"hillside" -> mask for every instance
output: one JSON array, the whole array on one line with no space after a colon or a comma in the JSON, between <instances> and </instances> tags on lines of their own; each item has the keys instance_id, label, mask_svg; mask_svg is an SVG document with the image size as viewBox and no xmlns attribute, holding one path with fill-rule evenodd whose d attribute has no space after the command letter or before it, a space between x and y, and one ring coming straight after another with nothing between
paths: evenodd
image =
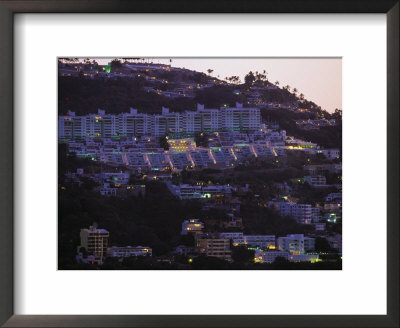
<instances>
[{"instance_id":1,"label":"hillside","mask_svg":"<svg viewBox=\"0 0 400 328\"><path fill-rule=\"evenodd\" d=\"M286 86L280 87L278 81L273 84L268 81L265 74L249 72L242 84L237 76L220 79L207 74L164 65L123 63L118 61L113 61L107 66L101 66L94 62L80 63L59 63L58 96L58 111L59 115L72 111L79 115L94 113L100 108L109 113L116 113L127 112L130 108L135 108L144 113L160 113L162 107L167 107L172 111L181 112L187 110L195 110L197 103L204 104L206 108L219 108L223 106L235 107L236 102L243 103L245 107L260 107L263 122L274 122L293 136L317 143L325 147L336 147L341 148L341 110L331 114L325 111L318 105L304 98L303 94L297 95L297 89ZM333 126L326 126L311 130L300 129L296 124L296 120L335 119L337 124Z\"/></svg>"}]
</instances>

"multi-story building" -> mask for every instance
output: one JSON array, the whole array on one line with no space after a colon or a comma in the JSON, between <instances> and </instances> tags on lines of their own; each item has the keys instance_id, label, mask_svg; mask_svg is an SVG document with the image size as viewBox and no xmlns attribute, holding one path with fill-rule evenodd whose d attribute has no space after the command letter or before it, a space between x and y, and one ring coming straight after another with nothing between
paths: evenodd
<instances>
[{"instance_id":1,"label":"multi-story building","mask_svg":"<svg viewBox=\"0 0 400 328\"><path fill-rule=\"evenodd\" d=\"M331 159L335 159L340 157L340 150L338 149L321 149L323 150L318 150L317 153L322 153L326 158Z\"/></svg>"},{"instance_id":2,"label":"multi-story building","mask_svg":"<svg viewBox=\"0 0 400 328\"><path fill-rule=\"evenodd\" d=\"M127 257L136 256L134 257L141 256L152 256L152 248L148 247L140 246L134 246L136 247L129 246L121 247L113 246L107 249L107 255L111 257L116 257L120 258Z\"/></svg>"},{"instance_id":3,"label":"multi-story building","mask_svg":"<svg viewBox=\"0 0 400 328\"><path fill-rule=\"evenodd\" d=\"M113 114L106 114L104 110L99 109L97 114L90 114L83 116L76 116L74 112L69 112L65 115L59 116L59 127L58 131L60 140L67 140L80 139L88 137L100 137L105 138L127 136L135 136L148 135L159 137L172 134L181 133L192 134L201 132L224 131L252 131L260 129L261 121L259 108L243 108L242 104L237 104L236 107L222 107L219 109L205 109L203 105L198 105L197 111L187 111L182 113L170 112L168 108L163 107L161 115L153 115L140 113L135 109L131 108L129 113Z\"/></svg>"},{"instance_id":4,"label":"multi-story building","mask_svg":"<svg viewBox=\"0 0 400 328\"><path fill-rule=\"evenodd\" d=\"M325 199L326 202L333 202L342 203L342 193L330 193Z\"/></svg>"},{"instance_id":5,"label":"multi-story building","mask_svg":"<svg viewBox=\"0 0 400 328\"><path fill-rule=\"evenodd\" d=\"M101 188L100 189L100 194L103 196L116 196L117 194L117 189L119 189L112 186L111 187L109 183L104 183L103 187Z\"/></svg>"},{"instance_id":6,"label":"multi-story building","mask_svg":"<svg viewBox=\"0 0 400 328\"><path fill-rule=\"evenodd\" d=\"M315 250L315 238L306 237L302 234L292 234L285 237L278 237L277 242L277 248L282 251L286 251L290 253L295 255L304 254L311 251Z\"/></svg>"},{"instance_id":7,"label":"multi-story building","mask_svg":"<svg viewBox=\"0 0 400 328\"><path fill-rule=\"evenodd\" d=\"M304 178L307 183L312 186L317 187L326 187L326 177L322 175L312 175L310 176L305 176Z\"/></svg>"},{"instance_id":8,"label":"multi-story building","mask_svg":"<svg viewBox=\"0 0 400 328\"><path fill-rule=\"evenodd\" d=\"M312 222L312 206L309 204L295 204L292 208L292 212L291 214L295 220L299 223L304 224L311 224Z\"/></svg>"},{"instance_id":9,"label":"multi-story building","mask_svg":"<svg viewBox=\"0 0 400 328\"><path fill-rule=\"evenodd\" d=\"M186 138L188 139L172 139L168 140L169 148L170 151L175 152L184 152L191 151L195 150L196 146L196 143L190 138Z\"/></svg>"},{"instance_id":10,"label":"multi-story building","mask_svg":"<svg viewBox=\"0 0 400 328\"><path fill-rule=\"evenodd\" d=\"M222 239L227 239L232 240L233 247L234 246L242 245L245 243L244 238L243 232L222 232L224 233L219 233L219 237Z\"/></svg>"},{"instance_id":11,"label":"multi-story building","mask_svg":"<svg viewBox=\"0 0 400 328\"><path fill-rule=\"evenodd\" d=\"M233 187L225 185L212 185L204 186L184 184L179 185L171 185L170 183L169 187L172 193L177 196L181 199L208 199L214 197L219 197L231 195Z\"/></svg>"},{"instance_id":12,"label":"multi-story building","mask_svg":"<svg viewBox=\"0 0 400 328\"><path fill-rule=\"evenodd\" d=\"M198 219L189 219L191 220L187 220L183 221L182 225L182 229L181 233L182 235L186 235L189 233L197 233L201 232L204 228L204 223L202 222Z\"/></svg>"},{"instance_id":13,"label":"multi-story building","mask_svg":"<svg viewBox=\"0 0 400 328\"><path fill-rule=\"evenodd\" d=\"M298 223L305 224L311 224L313 215L312 208L311 204L299 204L289 201L269 201L268 206L275 209L279 212L281 216L292 216Z\"/></svg>"},{"instance_id":14,"label":"multi-story building","mask_svg":"<svg viewBox=\"0 0 400 328\"><path fill-rule=\"evenodd\" d=\"M251 247L258 247L264 249L275 249L275 236L273 235L245 235L244 238L244 242L246 246Z\"/></svg>"},{"instance_id":15,"label":"multi-story building","mask_svg":"<svg viewBox=\"0 0 400 328\"><path fill-rule=\"evenodd\" d=\"M82 247L89 253L102 258L106 256L109 236L109 232L104 229L99 229L94 226L90 226L89 229L81 229L80 234L81 245L78 248L78 252Z\"/></svg>"},{"instance_id":16,"label":"multi-story building","mask_svg":"<svg viewBox=\"0 0 400 328\"><path fill-rule=\"evenodd\" d=\"M319 207L313 207L311 208L311 212L312 222L314 223L319 222L321 218L321 212Z\"/></svg>"},{"instance_id":17,"label":"multi-story building","mask_svg":"<svg viewBox=\"0 0 400 328\"><path fill-rule=\"evenodd\" d=\"M304 235L300 234L294 234L292 235L288 235L285 237L278 237L277 242L277 248L282 251L286 251L290 253L291 254L304 254Z\"/></svg>"},{"instance_id":18,"label":"multi-story building","mask_svg":"<svg viewBox=\"0 0 400 328\"><path fill-rule=\"evenodd\" d=\"M216 257L227 261L231 261L230 239L224 238L205 237L196 238L196 247L198 247L199 251L207 256Z\"/></svg>"}]
</instances>

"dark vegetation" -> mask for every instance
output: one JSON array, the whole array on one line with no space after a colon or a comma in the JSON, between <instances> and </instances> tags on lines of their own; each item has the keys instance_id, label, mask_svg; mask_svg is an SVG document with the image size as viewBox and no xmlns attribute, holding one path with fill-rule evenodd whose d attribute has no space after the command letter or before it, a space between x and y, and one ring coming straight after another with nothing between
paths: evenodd
<instances>
[{"instance_id":1,"label":"dark vegetation","mask_svg":"<svg viewBox=\"0 0 400 328\"><path fill-rule=\"evenodd\" d=\"M330 119L332 118L337 120L337 125L335 126L322 127L318 130L302 130L296 126L296 120L311 119L319 118L315 112L306 112L304 113L296 112L286 109L281 109L277 110L271 109L262 109L261 113L263 120L278 123L281 129L286 130L287 134L300 138L304 140L313 142L325 148L342 148L342 125L341 116L338 112L331 114L323 112L325 118Z\"/></svg>"}]
</instances>

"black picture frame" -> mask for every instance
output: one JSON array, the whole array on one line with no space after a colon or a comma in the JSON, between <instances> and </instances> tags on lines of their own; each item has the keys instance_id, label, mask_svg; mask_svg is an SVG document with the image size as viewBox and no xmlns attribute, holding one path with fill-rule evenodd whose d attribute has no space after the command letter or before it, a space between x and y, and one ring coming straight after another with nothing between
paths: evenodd
<instances>
[{"instance_id":1,"label":"black picture frame","mask_svg":"<svg viewBox=\"0 0 400 328\"><path fill-rule=\"evenodd\" d=\"M0 0L0 62L2 66L0 77L0 147L1 151L0 160L0 323L6 327L395 327L399 327L399 132L399 0L222 0L218 1L210 0L195 1L175 0L40 0ZM13 215L14 199L13 178L14 174L13 165L13 65L13 22L15 13L384 13L387 17L387 315L293 315L289 316L275 315L236 316L222 315L168 315L126 315L110 316L68 315L14 315L13 280ZM367 263L366 270L373 264Z\"/></svg>"}]
</instances>

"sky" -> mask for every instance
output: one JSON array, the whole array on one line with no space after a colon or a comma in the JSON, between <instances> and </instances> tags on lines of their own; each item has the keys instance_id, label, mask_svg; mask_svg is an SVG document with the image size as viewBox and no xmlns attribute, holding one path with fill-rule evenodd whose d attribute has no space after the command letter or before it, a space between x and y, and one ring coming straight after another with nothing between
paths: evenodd
<instances>
[{"instance_id":1,"label":"sky","mask_svg":"<svg viewBox=\"0 0 400 328\"><path fill-rule=\"evenodd\" d=\"M273 83L278 80L281 86L291 85L291 89L297 88L299 93L303 93L306 99L314 102L329 112L334 112L335 108L342 109L342 62L341 58L206 58L172 58L172 66L181 67L201 72L207 73L207 69L214 69L212 76L222 79L235 75L240 77L242 83L245 75L250 71L254 71L262 72L266 69L268 80ZM151 58L150 61L157 63L170 64L169 58ZM103 58L101 59L95 59L101 64L106 64L110 59Z\"/></svg>"}]
</instances>

